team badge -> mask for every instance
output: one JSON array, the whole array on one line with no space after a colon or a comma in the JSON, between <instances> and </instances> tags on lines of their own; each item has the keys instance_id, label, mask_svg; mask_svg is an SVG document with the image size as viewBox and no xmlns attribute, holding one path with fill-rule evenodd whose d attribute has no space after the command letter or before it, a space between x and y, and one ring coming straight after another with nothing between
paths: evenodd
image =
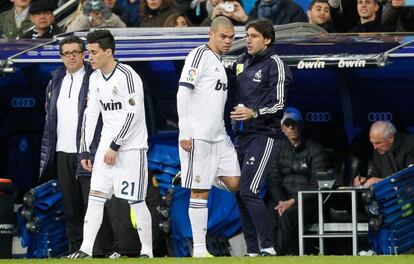
<instances>
[{"instance_id":1,"label":"team badge","mask_svg":"<svg viewBox=\"0 0 414 264\"><path fill-rule=\"evenodd\" d=\"M195 68L191 68L188 73L187 77L187 81L190 82L194 82L197 74L197 70Z\"/></svg>"},{"instance_id":2,"label":"team badge","mask_svg":"<svg viewBox=\"0 0 414 264\"><path fill-rule=\"evenodd\" d=\"M201 181L201 177L200 176L196 176L194 181L196 182L194 183L200 183Z\"/></svg>"},{"instance_id":3,"label":"team badge","mask_svg":"<svg viewBox=\"0 0 414 264\"><path fill-rule=\"evenodd\" d=\"M128 101L131 106L134 106L135 104L135 100L132 98L130 98L129 101Z\"/></svg>"},{"instance_id":4,"label":"team badge","mask_svg":"<svg viewBox=\"0 0 414 264\"><path fill-rule=\"evenodd\" d=\"M236 67L236 76L237 76L244 71L244 64L237 64Z\"/></svg>"},{"instance_id":5,"label":"team badge","mask_svg":"<svg viewBox=\"0 0 414 264\"><path fill-rule=\"evenodd\" d=\"M112 90L112 94L115 95L119 94L118 93L118 88L115 86L113 86Z\"/></svg>"},{"instance_id":6,"label":"team badge","mask_svg":"<svg viewBox=\"0 0 414 264\"><path fill-rule=\"evenodd\" d=\"M261 70L260 70L256 72L253 80L255 82L260 82L261 80L262 74Z\"/></svg>"}]
</instances>

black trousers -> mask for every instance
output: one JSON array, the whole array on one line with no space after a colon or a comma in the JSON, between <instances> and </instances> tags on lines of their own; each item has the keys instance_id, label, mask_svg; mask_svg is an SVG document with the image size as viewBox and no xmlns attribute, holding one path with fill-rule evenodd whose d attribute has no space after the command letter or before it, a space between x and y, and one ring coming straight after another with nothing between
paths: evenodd
<instances>
[{"instance_id":1,"label":"black trousers","mask_svg":"<svg viewBox=\"0 0 414 264\"><path fill-rule=\"evenodd\" d=\"M82 176L77 178L76 174L78 158L76 153L72 153L56 152L56 158L57 176L63 195L63 202L65 219L69 244L69 252L73 252L79 250L83 240L83 228L84 216L86 212L90 187L90 177ZM97 237L94 249L94 255L103 255L111 253L113 250L113 233L109 219L107 209L104 210L104 219Z\"/></svg>"}]
</instances>

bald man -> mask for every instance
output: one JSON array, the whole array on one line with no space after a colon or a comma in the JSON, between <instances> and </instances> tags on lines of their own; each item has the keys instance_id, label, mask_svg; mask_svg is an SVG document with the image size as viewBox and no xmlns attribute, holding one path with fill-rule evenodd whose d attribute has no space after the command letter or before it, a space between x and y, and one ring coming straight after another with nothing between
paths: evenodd
<instances>
[{"instance_id":1,"label":"bald man","mask_svg":"<svg viewBox=\"0 0 414 264\"><path fill-rule=\"evenodd\" d=\"M209 34L209 42L191 51L186 59L181 75L177 97L177 106L179 121L179 152L181 164L182 186L191 190L191 194L189 206L189 216L191 224L193 239L193 257L211 257L206 247L206 238L208 214L207 202L209 191L215 182L219 182L220 188L232 191L237 191L239 186L240 170L234 146L226 132L223 117L227 94L228 81L225 69L222 63L221 56L229 50L233 42L235 33L233 25L228 18L221 16L213 20Z\"/></svg>"},{"instance_id":2,"label":"bald man","mask_svg":"<svg viewBox=\"0 0 414 264\"><path fill-rule=\"evenodd\" d=\"M367 177L356 176L353 182L354 186L363 186L368 187L375 183L380 181L396 172L414 164L414 136L398 132L397 132L395 127L390 121L377 121L371 125L369 137L374 149L372 169Z\"/></svg>"}]
</instances>

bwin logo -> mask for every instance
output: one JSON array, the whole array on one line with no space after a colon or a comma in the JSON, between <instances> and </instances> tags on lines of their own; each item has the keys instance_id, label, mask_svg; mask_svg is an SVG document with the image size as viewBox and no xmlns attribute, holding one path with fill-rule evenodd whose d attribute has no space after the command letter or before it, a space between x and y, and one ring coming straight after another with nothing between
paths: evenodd
<instances>
[{"instance_id":1,"label":"bwin logo","mask_svg":"<svg viewBox=\"0 0 414 264\"><path fill-rule=\"evenodd\" d=\"M392 121L393 117L392 113L388 112L369 112L368 115L368 119L370 122L383 121Z\"/></svg>"},{"instance_id":2,"label":"bwin logo","mask_svg":"<svg viewBox=\"0 0 414 264\"><path fill-rule=\"evenodd\" d=\"M331 117L330 113L326 112L307 112L306 115L306 120L310 122L329 122L331 119Z\"/></svg>"},{"instance_id":3,"label":"bwin logo","mask_svg":"<svg viewBox=\"0 0 414 264\"><path fill-rule=\"evenodd\" d=\"M113 100L110 101L112 102L104 103L101 101L100 102L104 110L104 111L108 111L121 110L122 109L122 105L121 102L113 102Z\"/></svg>"},{"instance_id":4,"label":"bwin logo","mask_svg":"<svg viewBox=\"0 0 414 264\"><path fill-rule=\"evenodd\" d=\"M227 84L225 83L220 82L220 80L217 80L216 87L215 85L215 90L219 91L220 90L222 89L223 91L227 90Z\"/></svg>"}]
</instances>

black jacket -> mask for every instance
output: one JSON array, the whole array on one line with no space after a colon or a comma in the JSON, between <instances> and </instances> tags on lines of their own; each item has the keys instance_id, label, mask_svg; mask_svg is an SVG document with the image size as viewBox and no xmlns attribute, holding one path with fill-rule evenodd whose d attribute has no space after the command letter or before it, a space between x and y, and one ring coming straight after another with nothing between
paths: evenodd
<instances>
[{"instance_id":1,"label":"black jacket","mask_svg":"<svg viewBox=\"0 0 414 264\"><path fill-rule=\"evenodd\" d=\"M369 177L375 177L384 178L389 176L393 174L398 171L403 169L414 163L414 135L409 135L397 132L395 136L393 145L391 149L388 153L381 155L374 151L372 169L369 174Z\"/></svg>"},{"instance_id":2,"label":"black jacket","mask_svg":"<svg viewBox=\"0 0 414 264\"><path fill-rule=\"evenodd\" d=\"M385 32L387 31L383 25L382 24L380 19L375 19L377 20L372 21L362 24L359 21L356 26L349 31L351 32L356 32L354 33L361 32Z\"/></svg>"},{"instance_id":3,"label":"black jacket","mask_svg":"<svg viewBox=\"0 0 414 264\"><path fill-rule=\"evenodd\" d=\"M29 30L28 32L23 33L20 37L20 39L51 39L56 35L63 33L63 29L56 25L52 25L48 28L50 29L44 33L45 34L39 36L36 30L36 29Z\"/></svg>"},{"instance_id":4,"label":"black jacket","mask_svg":"<svg viewBox=\"0 0 414 264\"><path fill-rule=\"evenodd\" d=\"M39 179L42 179L48 167L54 160L56 148L57 136L57 103L63 79L66 74L66 68L63 66L52 72L52 77L46 89L46 100L45 107L46 117L41 146L40 169ZM83 115L86 106L88 89L89 85L89 78L93 70L90 65L85 63L85 73L78 100L78 111L79 115L78 120L78 126L76 138L77 138L77 148L79 149L80 134ZM90 173L82 169L80 162L78 165L78 175L83 176L90 176Z\"/></svg>"},{"instance_id":5,"label":"black jacket","mask_svg":"<svg viewBox=\"0 0 414 264\"><path fill-rule=\"evenodd\" d=\"M275 158L271 162L270 169L267 177L268 191L268 195L272 203L276 204L280 201L284 201L293 198L297 203L297 193L301 190L315 190L318 188L316 176L316 172L325 171L328 169L328 163L326 153L321 145L311 140L304 140L301 145L296 147L292 146L288 140L284 139L281 143L280 148ZM312 198L314 196L303 196L304 200Z\"/></svg>"},{"instance_id":6,"label":"black jacket","mask_svg":"<svg viewBox=\"0 0 414 264\"><path fill-rule=\"evenodd\" d=\"M263 18L267 18L271 20L274 25L279 25L297 22L307 22L308 20L303 9L296 3L292 0L277 0L267 1L257 0L254 7L251 11L249 15L252 19Z\"/></svg>"},{"instance_id":7,"label":"black jacket","mask_svg":"<svg viewBox=\"0 0 414 264\"><path fill-rule=\"evenodd\" d=\"M280 121L285 107L287 95L292 79L292 74L288 66L275 54L274 47L272 46L253 57L246 53L240 56L233 66L232 72L236 79L236 104L243 104L247 107L258 111L259 117L244 122L242 129L236 127L235 131L236 135L258 133L274 138L280 133ZM230 80L235 78L229 78Z\"/></svg>"}]
</instances>

